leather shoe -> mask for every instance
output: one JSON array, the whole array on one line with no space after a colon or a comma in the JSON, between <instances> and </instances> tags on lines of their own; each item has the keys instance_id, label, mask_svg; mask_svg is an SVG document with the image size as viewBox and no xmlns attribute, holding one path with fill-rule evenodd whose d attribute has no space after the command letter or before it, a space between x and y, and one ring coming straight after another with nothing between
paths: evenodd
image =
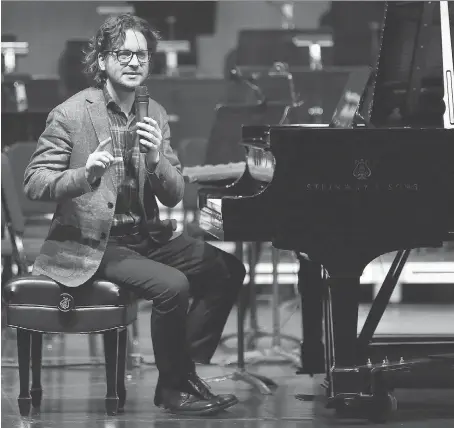
<instances>
[{"instance_id":1,"label":"leather shoe","mask_svg":"<svg viewBox=\"0 0 454 428\"><path fill-rule=\"evenodd\" d=\"M195 395L200 397L206 400L216 400L222 409L226 409L238 403L238 399L235 395L231 394L225 394L215 395L211 390L208 384L199 377L195 372L191 372L188 376L188 382L193 391Z\"/></svg>"},{"instance_id":2,"label":"leather shoe","mask_svg":"<svg viewBox=\"0 0 454 428\"><path fill-rule=\"evenodd\" d=\"M172 413L182 415L190 416L194 415L199 416L207 416L216 414L223 410L216 400L205 400L195 396L187 392L178 391L173 389L166 389L162 388L160 392L162 402L160 405ZM157 402L155 394L155 404Z\"/></svg>"}]
</instances>

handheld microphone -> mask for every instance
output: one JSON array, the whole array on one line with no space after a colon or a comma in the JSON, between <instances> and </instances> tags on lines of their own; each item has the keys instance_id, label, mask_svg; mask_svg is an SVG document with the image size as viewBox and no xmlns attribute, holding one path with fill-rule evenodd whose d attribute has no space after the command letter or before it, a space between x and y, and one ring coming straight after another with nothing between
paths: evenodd
<instances>
[{"instance_id":1,"label":"handheld microphone","mask_svg":"<svg viewBox=\"0 0 454 428\"><path fill-rule=\"evenodd\" d=\"M143 118L148 116L149 97L148 90L148 86L139 86L135 88L135 100L136 122L144 122ZM147 151L146 147L144 147L139 143L140 135L136 134L137 143L139 146L139 148L142 153L146 153Z\"/></svg>"}]
</instances>

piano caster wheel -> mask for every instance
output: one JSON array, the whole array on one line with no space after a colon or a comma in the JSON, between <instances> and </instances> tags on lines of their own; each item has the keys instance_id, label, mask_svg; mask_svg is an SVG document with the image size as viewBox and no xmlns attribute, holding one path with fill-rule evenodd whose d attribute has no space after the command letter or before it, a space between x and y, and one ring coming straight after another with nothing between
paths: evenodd
<instances>
[{"instance_id":1,"label":"piano caster wheel","mask_svg":"<svg viewBox=\"0 0 454 428\"><path fill-rule=\"evenodd\" d=\"M390 417L392 413L397 410L397 400L395 396L389 392L383 392L385 393L375 394L370 402L370 406L368 414L368 418L371 422L378 423L385 423Z\"/></svg>"}]
</instances>

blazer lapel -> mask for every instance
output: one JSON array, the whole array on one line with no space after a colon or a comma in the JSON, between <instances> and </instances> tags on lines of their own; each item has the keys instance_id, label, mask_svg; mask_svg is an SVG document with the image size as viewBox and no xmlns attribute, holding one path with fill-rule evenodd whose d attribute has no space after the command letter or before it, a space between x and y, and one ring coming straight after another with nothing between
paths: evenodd
<instances>
[{"instance_id":1,"label":"blazer lapel","mask_svg":"<svg viewBox=\"0 0 454 428\"><path fill-rule=\"evenodd\" d=\"M88 112L96 134L98 142L92 145L92 151L94 151L100 142L105 140L110 137L111 137L107 110L103 97L101 99L97 99L93 101L88 100L87 106ZM114 191L117 192L116 167L114 164L106 173L112 184ZM108 145L107 150L114 156L112 145ZM101 97L103 93L100 91Z\"/></svg>"}]
</instances>

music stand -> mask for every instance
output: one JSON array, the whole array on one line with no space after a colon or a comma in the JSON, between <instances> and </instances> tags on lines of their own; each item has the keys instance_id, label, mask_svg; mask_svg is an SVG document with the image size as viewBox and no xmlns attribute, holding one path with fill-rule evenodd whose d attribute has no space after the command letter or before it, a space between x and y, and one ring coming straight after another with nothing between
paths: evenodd
<instances>
[{"instance_id":1,"label":"music stand","mask_svg":"<svg viewBox=\"0 0 454 428\"><path fill-rule=\"evenodd\" d=\"M188 40L161 40L158 42L157 51L158 53L165 52L166 62L166 74L170 76L177 74L178 70L178 53L186 53L190 52L190 44Z\"/></svg>"},{"instance_id":2,"label":"music stand","mask_svg":"<svg viewBox=\"0 0 454 428\"><path fill-rule=\"evenodd\" d=\"M317 29L313 30L305 29L265 29L261 30L253 29L248 29L239 31L237 50L237 66L242 67L272 66L274 62L282 62L287 64L291 67L297 67L310 66L311 62L310 55L310 46L316 42L323 48L323 55L326 59L325 63L329 66L332 48L332 43L331 35L324 30ZM303 41L309 41L302 44L298 46Z\"/></svg>"},{"instance_id":3,"label":"music stand","mask_svg":"<svg viewBox=\"0 0 454 428\"><path fill-rule=\"evenodd\" d=\"M284 102L294 107L302 105L302 102L299 100L299 96L296 92L293 76L289 69L288 64L277 62L270 68L252 70L254 69L247 70L252 73L251 74L250 78L260 89L265 99L269 101Z\"/></svg>"},{"instance_id":4,"label":"music stand","mask_svg":"<svg viewBox=\"0 0 454 428\"><path fill-rule=\"evenodd\" d=\"M29 51L29 47L28 42L19 42L11 41L9 42L1 42L1 53L4 59L5 74L8 74L14 72L16 65L16 55L28 55Z\"/></svg>"},{"instance_id":5,"label":"music stand","mask_svg":"<svg viewBox=\"0 0 454 428\"><path fill-rule=\"evenodd\" d=\"M320 34L297 35L292 38L292 40L296 47L301 48L306 47L309 49L310 67L313 70L318 70L323 68L322 53L322 48L332 48L333 44L332 35L320 33Z\"/></svg>"},{"instance_id":6,"label":"music stand","mask_svg":"<svg viewBox=\"0 0 454 428\"><path fill-rule=\"evenodd\" d=\"M352 71L343 90L342 94L333 114L330 124L330 127L341 128L351 128L355 125L355 120L359 118L363 121L367 119L362 118L358 110L363 103L366 92L366 88L369 83L372 76L370 67L362 67L357 70Z\"/></svg>"}]
</instances>

